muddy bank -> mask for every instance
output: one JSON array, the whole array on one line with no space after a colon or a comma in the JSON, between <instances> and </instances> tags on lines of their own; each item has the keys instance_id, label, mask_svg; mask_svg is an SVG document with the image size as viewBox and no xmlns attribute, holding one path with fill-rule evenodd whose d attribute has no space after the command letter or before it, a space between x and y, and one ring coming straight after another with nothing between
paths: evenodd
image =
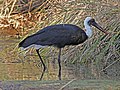
<instances>
[{"instance_id":1,"label":"muddy bank","mask_svg":"<svg viewBox=\"0 0 120 90\"><path fill-rule=\"evenodd\" d=\"M108 80L82 80L72 79L74 80L54 81L0 81L0 90L120 90L120 81Z\"/></svg>"}]
</instances>

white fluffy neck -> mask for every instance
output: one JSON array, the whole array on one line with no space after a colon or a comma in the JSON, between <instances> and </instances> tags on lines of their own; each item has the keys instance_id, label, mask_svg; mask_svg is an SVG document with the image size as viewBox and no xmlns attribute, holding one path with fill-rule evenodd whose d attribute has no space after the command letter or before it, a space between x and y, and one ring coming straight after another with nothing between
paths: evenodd
<instances>
[{"instance_id":1,"label":"white fluffy neck","mask_svg":"<svg viewBox=\"0 0 120 90\"><path fill-rule=\"evenodd\" d=\"M91 26L88 24L89 20L93 18L89 17L87 17L84 21L85 31L86 35L90 38L92 35L93 34Z\"/></svg>"}]
</instances>

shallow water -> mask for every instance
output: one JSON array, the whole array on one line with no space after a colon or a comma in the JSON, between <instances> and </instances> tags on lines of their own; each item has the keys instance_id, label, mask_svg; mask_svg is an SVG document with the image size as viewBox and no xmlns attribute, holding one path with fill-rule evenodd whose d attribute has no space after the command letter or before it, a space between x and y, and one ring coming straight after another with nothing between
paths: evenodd
<instances>
[{"instance_id":1,"label":"shallow water","mask_svg":"<svg viewBox=\"0 0 120 90\"><path fill-rule=\"evenodd\" d=\"M39 80L42 70L42 66L36 53L34 49L26 51L21 51L17 48L17 44L18 44L20 40L16 38L8 37L0 37L0 69L0 80ZM42 56L47 67L47 69L44 75L43 79L46 80L57 80L58 78L58 67L57 58L53 56L55 56L56 55L50 56L46 55L47 52L44 50L42 50ZM84 72L83 74L79 74L82 72L78 72L78 70L80 71L82 69L77 68L76 65L67 65L64 63L62 63L62 79L70 79L74 78L78 76L81 78L84 78ZM45 56L44 54L45 52Z\"/></svg>"},{"instance_id":2,"label":"shallow water","mask_svg":"<svg viewBox=\"0 0 120 90\"><path fill-rule=\"evenodd\" d=\"M19 50L17 46L20 41L21 40L16 38L10 37L2 37L1 35L0 40L0 80L39 80L42 70L43 69L41 63L37 54L34 49L30 49L26 51L23 51ZM113 65L112 69L110 68L108 68L108 75L104 74L104 72L100 72L99 68L92 64L86 65L81 65L80 63L72 64L65 63L63 59L65 58L61 58L62 64L62 79L65 80L69 80L74 78L85 79L120 79L120 73L119 68L115 68L115 66L119 66L120 64L119 62ZM46 65L47 69L44 75L43 79L46 80L58 80L58 65L57 58L58 50L53 48L45 48L41 50L40 49L40 53Z\"/></svg>"}]
</instances>

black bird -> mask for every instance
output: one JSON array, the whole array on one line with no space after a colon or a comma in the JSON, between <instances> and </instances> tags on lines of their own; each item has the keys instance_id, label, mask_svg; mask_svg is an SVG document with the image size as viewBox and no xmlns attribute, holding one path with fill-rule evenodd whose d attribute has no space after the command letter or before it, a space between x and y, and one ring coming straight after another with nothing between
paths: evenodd
<instances>
[{"instance_id":1,"label":"black bird","mask_svg":"<svg viewBox=\"0 0 120 90\"><path fill-rule=\"evenodd\" d=\"M39 49L44 47L47 46L54 46L58 48L59 48L58 61L59 67L59 71L58 76L60 81L61 79L61 63L60 59L61 53L61 48L65 47L67 45L76 45L80 44L84 42L89 38L92 36L92 32L91 25L94 26L103 32L107 34L107 32L105 32L103 28L97 24L93 18L89 17L87 17L84 21L85 30L83 30L77 26L76 25L68 24L61 24L48 26L40 30L36 33L27 37L21 42L20 41L19 46L20 48L25 50L31 47L34 47L35 48L38 55L40 59L43 66L43 71L41 75L40 80L43 78L44 73L46 69L46 67L39 53Z\"/></svg>"}]
</instances>

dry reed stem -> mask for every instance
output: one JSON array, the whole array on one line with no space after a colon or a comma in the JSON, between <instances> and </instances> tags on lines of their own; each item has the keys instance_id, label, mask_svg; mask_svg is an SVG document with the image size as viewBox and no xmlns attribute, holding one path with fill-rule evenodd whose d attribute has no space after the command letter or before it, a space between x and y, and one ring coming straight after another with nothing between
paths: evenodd
<instances>
[{"instance_id":1,"label":"dry reed stem","mask_svg":"<svg viewBox=\"0 0 120 90\"><path fill-rule=\"evenodd\" d=\"M37 8L30 12L30 15L27 14L15 15L14 16L10 15L12 13L14 5L15 0L12 1L8 2L7 2L6 6L4 6L1 10L0 20L0 24L2 29L7 27L7 31L11 28L8 26L12 26L11 30L16 29L24 34L19 34L22 36L26 35L31 34L37 30L39 30L44 27L50 25L62 23L66 23L73 24L80 26L80 28L83 28L83 21L86 16L93 16L99 24L105 28L105 30L111 33L107 36L106 36L95 29L93 29L94 34L93 37L81 45L73 47L65 47L65 49L63 49L63 58L65 62L72 63L82 63L86 64L88 61L90 65L91 64L98 66L98 71L104 71L100 69L103 67L108 63L108 65L105 69L106 71L109 67L113 67L115 62L117 62L115 58L119 58L120 51L119 50L120 42L119 44L120 34L119 30L120 28L120 17L119 19L120 13L119 4L120 2L117 2L117 0L111 1L113 0L101 1L96 1L92 0L88 1L80 0L71 0L73 1L65 0L48 0L42 4ZM11 6L11 10L8 14L6 8L10 8ZM50 55L53 56L57 56L56 53L52 53L52 55L46 54L50 57ZM35 0L32 0L30 5L34 3L31 3ZM56 48L53 52L57 52ZM29 12L31 8L32 7L29 7ZM9 13L10 17L7 17ZM108 62L112 62L111 64ZM37 10L42 9L39 11Z\"/></svg>"},{"instance_id":2,"label":"dry reed stem","mask_svg":"<svg viewBox=\"0 0 120 90\"><path fill-rule=\"evenodd\" d=\"M16 0L14 0L12 5L11 8L10 12L9 12L8 16L10 16L12 12L16 2L18 1Z\"/></svg>"},{"instance_id":3,"label":"dry reed stem","mask_svg":"<svg viewBox=\"0 0 120 90\"><path fill-rule=\"evenodd\" d=\"M62 90L74 81L78 79L73 79L71 80L60 88L59 90Z\"/></svg>"}]
</instances>

